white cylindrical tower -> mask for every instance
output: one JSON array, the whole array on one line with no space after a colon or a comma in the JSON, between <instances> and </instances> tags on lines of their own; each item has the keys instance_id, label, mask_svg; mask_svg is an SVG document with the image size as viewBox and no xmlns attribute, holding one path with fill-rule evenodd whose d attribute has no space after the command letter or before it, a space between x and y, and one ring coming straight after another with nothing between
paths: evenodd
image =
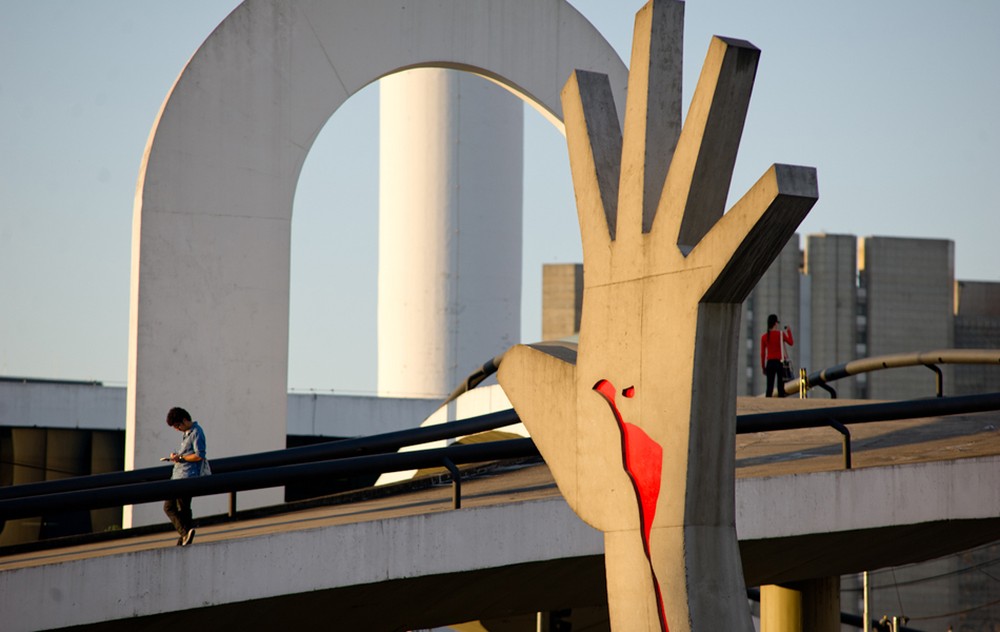
<instances>
[{"instance_id":1,"label":"white cylindrical tower","mask_svg":"<svg viewBox=\"0 0 1000 632\"><path fill-rule=\"evenodd\" d=\"M380 191L378 302L378 391L381 396L444 396L481 364L519 342L522 234L523 103L507 91L475 75L444 69L413 69L382 79L380 85Z\"/></svg>"}]
</instances>

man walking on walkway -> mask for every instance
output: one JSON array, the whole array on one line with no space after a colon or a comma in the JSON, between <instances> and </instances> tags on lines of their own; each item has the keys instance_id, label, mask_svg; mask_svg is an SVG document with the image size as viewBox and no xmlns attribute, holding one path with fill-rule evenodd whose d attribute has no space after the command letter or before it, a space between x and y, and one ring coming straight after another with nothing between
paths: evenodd
<instances>
[{"instance_id":1,"label":"man walking on walkway","mask_svg":"<svg viewBox=\"0 0 1000 632\"><path fill-rule=\"evenodd\" d=\"M184 408L174 407L167 413L166 424L183 433L181 444L177 452L173 452L168 459L175 464L171 479L190 478L207 474L206 445L205 434L198 423L192 420L190 415ZM191 508L192 496L167 499L164 504L164 511L179 534L177 546L187 546L193 541L195 533Z\"/></svg>"}]
</instances>

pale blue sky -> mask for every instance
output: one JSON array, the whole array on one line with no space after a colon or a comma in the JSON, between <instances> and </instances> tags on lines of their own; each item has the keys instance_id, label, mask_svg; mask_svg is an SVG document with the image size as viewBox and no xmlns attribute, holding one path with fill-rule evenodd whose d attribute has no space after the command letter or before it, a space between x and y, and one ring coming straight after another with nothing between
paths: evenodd
<instances>
[{"instance_id":1,"label":"pale blue sky","mask_svg":"<svg viewBox=\"0 0 1000 632\"><path fill-rule=\"evenodd\" d=\"M801 228L801 234L820 232L947 238L956 242L956 272L959 279L1000 281L1000 205L994 181L1000 177L1000 3L993 0L898 0L807 3L797 0L687 0L685 42L685 101L689 99L712 33L750 40L763 51L731 194L737 198L774 162L810 165L818 168L821 199ZM154 117L184 63L219 22L239 3L234 0L0 0L0 375L124 383L126 375L132 206L139 163ZM368 393L375 388L375 262L377 243L377 88L369 87L337 112L315 143L301 175L294 209L289 387ZM531 341L540 335L540 267L543 262L580 261L580 247L563 139L531 109L526 112L524 306L522 336ZM642 0L572 0L628 61L633 16ZM351 222L355 234L349 243L335 241L332 223Z\"/></svg>"}]
</instances>

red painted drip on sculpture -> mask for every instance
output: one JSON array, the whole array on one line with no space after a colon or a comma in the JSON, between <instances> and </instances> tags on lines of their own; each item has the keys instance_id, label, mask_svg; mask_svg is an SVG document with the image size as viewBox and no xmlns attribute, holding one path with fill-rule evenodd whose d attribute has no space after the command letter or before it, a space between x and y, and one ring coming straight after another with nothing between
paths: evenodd
<instances>
[{"instance_id":1,"label":"red painted drip on sculpture","mask_svg":"<svg viewBox=\"0 0 1000 632\"><path fill-rule=\"evenodd\" d=\"M623 466L631 481L638 503L644 552L650 567L657 604L659 618L663 632L669 632L659 583L651 561L650 542L651 532L661 485L662 461L663 448L638 426L624 421L615 401L616 389L610 381L601 379L593 387L609 404L621 434ZM635 393L634 387L630 386L622 390L623 397L632 398Z\"/></svg>"}]
</instances>

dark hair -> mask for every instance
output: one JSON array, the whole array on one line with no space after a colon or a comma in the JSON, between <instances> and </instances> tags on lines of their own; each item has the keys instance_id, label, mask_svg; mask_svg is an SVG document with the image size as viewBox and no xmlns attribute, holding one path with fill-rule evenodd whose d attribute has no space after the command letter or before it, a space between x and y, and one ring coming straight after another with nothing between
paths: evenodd
<instances>
[{"instance_id":1,"label":"dark hair","mask_svg":"<svg viewBox=\"0 0 1000 632\"><path fill-rule=\"evenodd\" d=\"M174 427L179 425L186 421L191 421L191 415L184 409L179 407L175 407L170 409L168 413L167 412L166 422L169 426Z\"/></svg>"},{"instance_id":2,"label":"dark hair","mask_svg":"<svg viewBox=\"0 0 1000 632\"><path fill-rule=\"evenodd\" d=\"M779 322L777 314L770 314L767 318L767 328L770 329Z\"/></svg>"}]
</instances>

